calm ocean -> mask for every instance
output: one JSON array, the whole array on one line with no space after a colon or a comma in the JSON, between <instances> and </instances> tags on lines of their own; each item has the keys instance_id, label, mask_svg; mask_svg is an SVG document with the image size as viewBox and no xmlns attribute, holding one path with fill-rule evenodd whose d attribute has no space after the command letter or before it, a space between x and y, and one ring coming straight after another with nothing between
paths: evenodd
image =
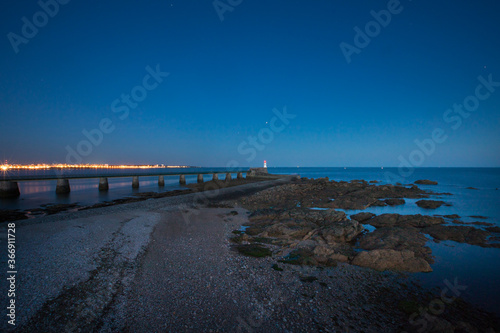
<instances>
[{"instance_id":1,"label":"calm ocean","mask_svg":"<svg viewBox=\"0 0 500 333\"><path fill-rule=\"evenodd\" d=\"M347 181L355 179L376 180L382 183L401 181L405 185L419 179L429 179L439 182L437 186L418 185L435 192L451 193L452 195L435 196L453 205L431 210L419 208L412 199L406 199L406 205L391 207L374 207L366 210L376 214L389 213L434 215L459 214L464 222L483 221L500 226L500 168L415 168L412 174L403 179L396 168L269 168L269 173L282 174L296 174L310 178L328 177L332 180L343 180ZM427 287L445 289L445 280L453 282L456 278L458 283L467 287L461 296L470 301L488 310L500 314L500 284L497 279L500 278L500 249L479 247L448 241L436 243L430 238L428 245L432 250L435 260L432 273L420 273L415 276ZM23 210L35 208L47 203L75 203L86 205L132 196L137 192L168 191L183 188L178 185L178 176L165 177L165 187L161 188L157 187L157 177L141 177L140 189L131 189L131 178L109 178L109 191L105 193L98 192L98 179L79 179L71 180L71 194L58 197L55 193L55 181L24 181L19 183L21 195L18 199L0 199L0 209L18 209ZM212 170L216 168L199 168L195 169L183 169L180 171L197 171ZM185 177L188 183L196 183L196 175ZM175 172L175 169L157 169L158 173ZM90 173L95 171L74 170L69 173ZM47 175L54 171L37 171ZM211 175L204 175L206 181L211 180ZM470 216L483 216L487 219L478 219ZM127 170L112 171L113 175ZM358 211L345 211L349 215ZM151 169L143 172L152 173ZM397 176L402 178L394 180Z\"/></svg>"}]
</instances>

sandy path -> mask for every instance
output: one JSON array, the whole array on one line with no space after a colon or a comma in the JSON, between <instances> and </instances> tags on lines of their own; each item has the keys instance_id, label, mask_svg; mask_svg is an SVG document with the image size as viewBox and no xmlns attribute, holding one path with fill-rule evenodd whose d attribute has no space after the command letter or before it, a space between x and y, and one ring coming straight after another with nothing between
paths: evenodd
<instances>
[{"instance_id":1,"label":"sandy path","mask_svg":"<svg viewBox=\"0 0 500 333\"><path fill-rule=\"evenodd\" d=\"M237 196L288 181L288 180L255 183L202 194L192 194L69 213L60 214L16 222L16 268L18 272L16 278L16 327L29 323L25 330L51 331L70 330L90 322L95 322L96 327L103 325L100 318L108 312L114 300L128 282L132 280L139 262L140 255L148 245L153 229L167 211L180 212L181 207L191 207L207 195L213 198ZM0 238L2 246L7 246L7 222L0 225ZM0 283L1 303L7 304L7 296L8 282ZM5 320L0 320L0 331L14 328ZM0 258L0 267L7 267L7 256L3 254ZM7 273L3 268L0 274L1 281L6 281ZM2 306L2 318L6 318L6 307Z\"/></svg>"}]
</instances>

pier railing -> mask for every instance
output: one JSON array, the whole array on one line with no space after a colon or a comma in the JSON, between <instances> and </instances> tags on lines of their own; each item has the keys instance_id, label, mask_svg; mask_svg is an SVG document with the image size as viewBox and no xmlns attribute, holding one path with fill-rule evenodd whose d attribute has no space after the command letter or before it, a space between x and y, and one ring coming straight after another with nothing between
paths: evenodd
<instances>
[{"instance_id":1,"label":"pier railing","mask_svg":"<svg viewBox=\"0 0 500 333\"><path fill-rule=\"evenodd\" d=\"M212 174L212 180L219 180L219 174L225 174L225 181L230 181L233 173L237 173L237 179L242 179L244 174L248 173L251 170L210 170L208 171L201 171L197 172L191 171L182 172L148 173L110 174L101 174L91 175L87 174L77 175L31 175L6 177L0 181L0 198L12 197L16 197L20 195L18 182L23 181L37 181L56 180L56 193L63 194L70 192L70 179L84 179L99 178L99 191L105 191L109 190L108 178L132 178L132 188L139 188L140 184L139 177L149 177L158 176L158 186L162 187L165 186L165 177L175 176L179 176L179 184L186 185L186 176L193 175L197 175L197 183L204 183L203 175Z\"/></svg>"}]
</instances>

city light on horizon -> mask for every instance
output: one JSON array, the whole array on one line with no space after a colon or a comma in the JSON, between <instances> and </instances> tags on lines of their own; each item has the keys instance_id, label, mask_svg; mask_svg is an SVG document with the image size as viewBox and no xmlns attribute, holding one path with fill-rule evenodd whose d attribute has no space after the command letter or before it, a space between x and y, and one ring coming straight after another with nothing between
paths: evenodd
<instances>
[{"instance_id":1,"label":"city light on horizon","mask_svg":"<svg viewBox=\"0 0 500 333\"><path fill-rule=\"evenodd\" d=\"M189 168L193 166L169 165L160 164L150 165L121 165L99 164L65 164L61 163L47 164L30 164L26 165L20 164L10 164L6 162L0 165L0 169L3 171L14 170L30 170L53 169L142 169L165 168Z\"/></svg>"}]
</instances>

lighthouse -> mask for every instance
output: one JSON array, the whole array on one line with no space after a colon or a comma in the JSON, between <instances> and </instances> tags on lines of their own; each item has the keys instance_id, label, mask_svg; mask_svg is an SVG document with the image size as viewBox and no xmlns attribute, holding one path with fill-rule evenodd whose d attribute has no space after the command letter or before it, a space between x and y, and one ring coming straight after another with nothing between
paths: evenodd
<instances>
[{"instance_id":1,"label":"lighthouse","mask_svg":"<svg viewBox=\"0 0 500 333\"><path fill-rule=\"evenodd\" d=\"M267 163L265 159L264 162L264 168L267 168Z\"/></svg>"}]
</instances>

